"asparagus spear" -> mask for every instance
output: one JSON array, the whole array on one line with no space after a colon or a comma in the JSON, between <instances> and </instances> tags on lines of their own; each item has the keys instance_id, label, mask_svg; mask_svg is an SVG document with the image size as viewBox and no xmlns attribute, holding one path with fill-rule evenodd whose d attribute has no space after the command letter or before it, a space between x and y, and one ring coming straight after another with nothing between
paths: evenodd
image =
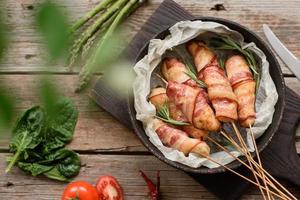
<instances>
[{"instance_id":1,"label":"asparagus spear","mask_svg":"<svg viewBox=\"0 0 300 200\"><path fill-rule=\"evenodd\" d=\"M86 43L82 48L81 57L84 58L89 54L91 48L96 49L93 46L95 42L95 41L99 42L103 39L101 37L99 41L97 38L97 34L96 33L91 37L90 37ZM105 22L97 33L99 32L99 35L103 35L108 29L118 14L120 12L118 11L116 12L115 12L113 16Z\"/></svg>"},{"instance_id":2,"label":"asparagus spear","mask_svg":"<svg viewBox=\"0 0 300 200\"><path fill-rule=\"evenodd\" d=\"M91 10L84 16L77 20L73 26L72 26L70 30L70 34L72 34L78 29L86 22L98 13L103 10L107 8L114 0L103 0Z\"/></svg>"},{"instance_id":3,"label":"asparagus spear","mask_svg":"<svg viewBox=\"0 0 300 200\"><path fill-rule=\"evenodd\" d=\"M111 6L107 8L106 12L105 12L87 29L82 34L75 42L73 46L70 51L69 65L70 69L71 67L74 63L77 57L78 57L83 45L87 42L87 41L103 24L107 20L118 10L122 8L124 5L124 4L128 2L128 0L118 0Z\"/></svg>"},{"instance_id":4,"label":"asparagus spear","mask_svg":"<svg viewBox=\"0 0 300 200\"><path fill-rule=\"evenodd\" d=\"M105 51L104 47L109 43L109 40L112 35L118 26L123 20L132 10L132 8L136 6L136 3L139 3L138 0L129 0L129 2L122 9L113 22L101 40L99 45L95 51L95 53L87 62L83 67L80 72L79 75L79 84L75 91L76 92L80 92L89 82L93 73L94 73L95 69L97 65L97 57L103 52L101 51Z\"/></svg>"}]
</instances>

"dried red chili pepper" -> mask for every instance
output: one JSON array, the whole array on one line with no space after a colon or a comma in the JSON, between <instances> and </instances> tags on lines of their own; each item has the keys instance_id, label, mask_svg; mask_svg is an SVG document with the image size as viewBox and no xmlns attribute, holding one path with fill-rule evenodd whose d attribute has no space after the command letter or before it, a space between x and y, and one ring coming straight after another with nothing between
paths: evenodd
<instances>
[{"instance_id":1,"label":"dried red chili pepper","mask_svg":"<svg viewBox=\"0 0 300 200\"><path fill-rule=\"evenodd\" d=\"M160 173L161 172L157 171L157 183L156 185L148 178L144 172L140 170L140 173L141 175L144 179L147 184L151 200L159 200L159 196L160 180Z\"/></svg>"}]
</instances>

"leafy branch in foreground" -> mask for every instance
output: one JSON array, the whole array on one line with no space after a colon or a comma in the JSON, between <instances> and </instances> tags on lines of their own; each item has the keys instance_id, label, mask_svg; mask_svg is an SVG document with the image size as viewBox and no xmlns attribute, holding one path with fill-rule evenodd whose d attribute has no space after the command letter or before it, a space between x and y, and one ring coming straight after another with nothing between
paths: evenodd
<instances>
[{"instance_id":1,"label":"leafy branch in foreground","mask_svg":"<svg viewBox=\"0 0 300 200\"><path fill-rule=\"evenodd\" d=\"M167 103L166 103L160 107L157 112L157 116L156 116L157 118L162 120L170 124L172 124L178 126L189 125L189 123L178 121L171 118L170 115L169 108Z\"/></svg>"}]
</instances>

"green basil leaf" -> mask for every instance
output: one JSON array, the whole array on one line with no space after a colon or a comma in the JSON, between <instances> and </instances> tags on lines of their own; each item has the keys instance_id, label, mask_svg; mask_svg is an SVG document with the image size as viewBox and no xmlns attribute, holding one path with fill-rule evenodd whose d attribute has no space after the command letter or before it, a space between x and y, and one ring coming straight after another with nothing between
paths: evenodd
<instances>
[{"instance_id":1,"label":"green basil leaf","mask_svg":"<svg viewBox=\"0 0 300 200\"><path fill-rule=\"evenodd\" d=\"M61 174L68 178L70 178L76 176L79 172L81 165L80 159L78 155L78 154L71 150L65 149L60 149L46 156L46 159L43 161L39 162L39 164L51 165L55 164L57 168Z\"/></svg>"},{"instance_id":2,"label":"green basil leaf","mask_svg":"<svg viewBox=\"0 0 300 200\"><path fill-rule=\"evenodd\" d=\"M47 155L48 154L49 154L54 151L65 146L65 142L63 142L60 138L56 137L51 137L53 138L47 138L49 139L45 142L43 144L42 150L41 150L43 154Z\"/></svg>"},{"instance_id":3,"label":"green basil leaf","mask_svg":"<svg viewBox=\"0 0 300 200\"><path fill-rule=\"evenodd\" d=\"M33 149L38 146L41 142L43 137L42 136L43 131L45 124L45 120L44 111L39 107L33 107L25 112L18 120L16 125L13 131L13 137L10 143L10 151L16 153L13 157L6 170L6 172L10 171L10 170L20 158L27 159L28 159L28 154L25 152L28 150Z\"/></svg>"},{"instance_id":4,"label":"green basil leaf","mask_svg":"<svg viewBox=\"0 0 300 200\"><path fill-rule=\"evenodd\" d=\"M81 163L80 159L77 153L74 152L69 150L69 155L62 160L58 165L57 167L61 174L63 174L65 177L70 178L74 177L74 176L78 175L79 171L80 171Z\"/></svg>"},{"instance_id":5,"label":"green basil leaf","mask_svg":"<svg viewBox=\"0 0 300 200\"><path fill-rule=\"evenodd\" d=\"M55 119L52 119L50 123L49 124L49 129L48 129L50 138L54 136L54 137L58 137L61 141L66 142L70 142L73 137L74 130L76 125L78 116L78 112L74 105L74 104L71 100L67 99L61 99L56 106L56 109L58 112Z\"/></svg>"},{"instance_id":6,"label":"green basil leaf","mask_svg":"<svg viewBox=\"0 0 300 200\"><path fill-rule=\"evenodd\" d=\"M55 167L51 166L41 165L36 163L32 163L18 162L18 167L27 173L32 175L35 176L43 174L49 171Z\"/></svg>"},{"instance_id":7,"label":"green basil leaf","mask_svg":"<svg viewBox=\"0 0 300 200\"><path fill-rule=\"evenodd\" d=\"M57 5L49 1L45 1L41 6L36 16L36 22L38 29L42 35L44 39L47 48L52 59L58 59L63 57L66 53L68 48L69 38L68 32L69 28L68 20L64 14L65 10L63 10Z\"/></svg>"},{"instance_id":8,"label":"green basil leaf","mask_svg":"<svg viewBox=\"0 0 300 200\"><path fill-rule=\"evenodd\" d=\"M61 174L59 170L55 167L53 168L49 171L43 174L45 175L45 176L51 179L57 180L60 181L68 182L69 181L66 177Z\"/></svg>"}]
</instances>

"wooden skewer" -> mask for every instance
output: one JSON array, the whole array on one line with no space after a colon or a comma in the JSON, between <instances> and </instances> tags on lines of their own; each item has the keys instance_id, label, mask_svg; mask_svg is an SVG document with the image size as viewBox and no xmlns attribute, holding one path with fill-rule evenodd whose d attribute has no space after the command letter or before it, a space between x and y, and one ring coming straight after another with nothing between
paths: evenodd
<instances>
[{"instance_id":1,"label":"wooden skewer","mask_svg":"<svg viewBox=\"0 0 300 200\"><path fill-rule=\"evenodd\" d=\"M293 195L285 188L274 178L268 173L267 173L273 181L279 185L286 193L287 191L287 195L288 193L293 199L297 200L297 198ZM236 133L241 136L240 132L239 131L234 123L232 123L232 124L234 128ZM266 171L256 163L252 157L251 156L252 161L254 161L261 170L263 170L264 173L266 173ZM249 150L247 149L246 149L247 151Z\"/></svg>"},{"instance_id":2,"label":"wooden skewer","mask_svg":"<svg viewBox=\"0 0 300 200\"><path fill-rule=\"evenodd\" d=\"M252 157L251 155L250 157L254 164L258 167L266 174L278 185L292 198L295 200L297 200L297 198L293 195L284 187L272 176L265 170L263 169L265 168L260 167L257 163ZM234 123L232 123L233 127L234 128L236 133L239 135L241 135L239 131ZM249 150L247 149L246 149L247 151Z\"/></svg>"},{"instance_id":3,"label":"wooden skewer","mask_svg":"<svg viewBox=\"0 0 300 200\"><path fill-rule=\"evenodd\" d=\"M259 164L261 168L263 168L262 165L259 153L258 154L258 149L256 143L253 132L252 131L252 127L250 123L249 125L250 131L253 144L254 144L256 155L258 159L258 164ZM263 177L263 181L266 188L268 189L267 192L268 199L271 199L268 186L266 182L266 178L265 175L261 169L261 174Z\"/></svg>"},{"instance_id":4,"label":"wooden skewer","mask_svg":"<svg viewBox=\"0 0 300 200\"><path fill-rule=\"evenodd\" d=\"M204 155L200 155L205 158L206 158L212 162L223 167L227 170L235 174L245 180L257 186L259 186L258 184L246 177L231 169L225 165L223 165L213 159L208 156ZM275 193L272 191L269 192L276 196L280 198L281 199L287 200L286 199L286 198L281 196L276 193ZM266 188L262 186L262 189L265 190L266 190Z\"/></svg>"},{"instance_id":5,"label":"wooden skewer","mask_svg":"<svg viewBox=\"0 0 300 200\"><path fill-rule=\"evenodd\" d=\"M250 166L248 165L240 159L234 155L224 147L217 142L213 139L211 137L207 136L207 140L208 139L224 151L230 155L241 163L245 166L251 171L252 171L256 181L259 186L259 188L262 194L264 199L266 200L266 198L263 190L261 186L260 182L257 177L257 175L259 175L254 169L250 162L249 161L249 159L248 162L249 162ZM265 187L267 188L266 185Z\"/></svg>"},{"instance_id":6,"label":"wooden skewer","mask_svg":"<svg viewBox=\"0 0 300 200\"><path fill-rule=\"evenodd\" d=\"M253 135L251 124L249 124L250 131L252 139L254 145L258 160L259 164L258 162L260 168L262 169L261 171L263 172L262 175L265 176L264 170L265 171L262 166L260 157L259 155L257 146L255 141L254 134ZM273 183L268 177L264 177L264 182L267 178L268 179L269 183L273 184L270 186L275 187L276 187Z\"/></svg>"},{"instance_id":7,"label":"wooden skewer","mask_svg":"<svg viewBox=\"0 0 300 200\"><path fill-rule=\"evenodd\" d=\"M291 197L292 199L297 200L297 198L293 195L281 184L271 175L263 168L260 169L268 176L266 176L266 180L275 182L276 184L277 185ZM259 167L259 166L257 163L256 165ZM253 159L253 158L251 159L255 162ZM274 184L273 185L274 187Z\"/></svg>"},{"instance_id":8,"label":"wooden skewer","mask_svg":"<svg viewBox=\"0 0 300 200\"><path fill-rule=\"evenodd\" d=\"M168 81L161 76L160 74L156 73L155 75L161 79L166 85L168 85Z\"/></svg>"},{"instance_id":9,"label":"wooden skewer","mask_svg":"<svg viewBox=\"0 0 300 200\"><path fill-rule=\"evenodd\" d=\"M233 126L238 139L243 149L245 149L245 153L249 156L246 156L247 159L251 168L252 168L251 172L255 171L253 167L252 163L249 158L250 156L251 158L251 154L248 150L247 146L242 137L234 122L232 122L232 126ZM260 187L260 190L262 194L264 199L266 199L266 197L264 193L261 189ZM257 179L256 175L257 174L253 173L255 178ZM266 192L269 193L268 188L269 187L265 187L267 188ZM257 171L260 172L260 170ZM269 198L268 198L269 200L271 199Z\"/></svg>"},{"instance_id":10,"label":"wooden skewer","mask_svg":"<svg viewBox=\"0 0 300 200\"><path fill-rule=\"evenodd\" d=\"M248 156L248 154L246 154L244 149L243 149L230 137L225 133L222 131L219 132L226 138L226 139L232 143L235 147L236 148L246 156ZM266 178L271 187L283 196L287 198L288 199L292 199L290 198L275 186L272 182L267 176ZM250 158L251 162L255 165L258 166L258 165L255 160L251 157ZM261 171L262 169L265 173L266 172L262 167ZM275 181L277 182L276 179Z\"/></svg>"},{"instance_id":11,"label":"wooden skewer","mask_svg":"<svg viewBox=\"0 0 300 200\"><path fill-rule=\"evenodd\" d=\"M243 144L245 148L244 147L245 152L249 152L250 155L250 153L242 137L241 138L241 134L238 129L234 123L232 123L232 125L234 129L236 134L237 134L238 138L240 138L241 139ZM261 167L257 164L257 163L252 157L251 155L249 156L253 164L261 170L257 170L260 171L262 172L260 173L264 173L266 171ZM275 187L272 187L272 188L279 192L281 192L279 193L283 195L287 197L289 196L287 196L281 191L270 181L271 184L270 185Z\"/></svg>"}]
</instances>

